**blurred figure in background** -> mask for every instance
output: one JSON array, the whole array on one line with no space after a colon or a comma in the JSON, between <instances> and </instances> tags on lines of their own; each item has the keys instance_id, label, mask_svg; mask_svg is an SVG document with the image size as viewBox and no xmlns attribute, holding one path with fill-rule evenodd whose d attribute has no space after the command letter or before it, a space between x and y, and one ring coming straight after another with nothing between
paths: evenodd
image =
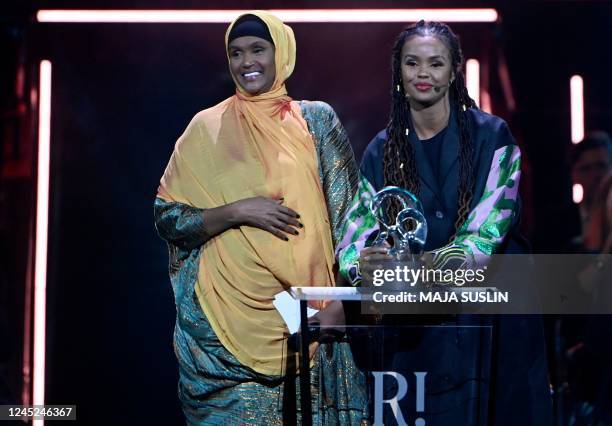
<instances>
[{"instance_id":1,"label":"blurred figure in background","mask_svg":"<svg viewBox=\"0 0 612 426\"><path fill-rule=\"evenodd\" d=\"M612 292L610 288L610 279L612 275L612 265L610 254L612 250L612 171L609 171L594 191L590 206L588 226L583 231L582 247L585 253L598 254L589 258L577 275L577 284L582 292L589 298L593 315L574 318L565 321L575 326L567 328L575 335L566 335L569 342L573 337L575 344L566 351L568 363L568 379L571 401L570 425L612 425L612 315L600 313L612 312Z\"/></svg>"},{"instance_id":2,"label":"blurred figure in background","mask_svg":"<svg viewBox=\"0 0 612 426\"><path fill-rule=\"evenodd\" d=\"M607 132L599 131L594 131L587 134L584 140L578 144L574 145L570 155L572 178L574 184L580 184L583 189L583 198L579 205L582 226L581 236L573 242L575 252L598 252L602 247L593 233L593 229L590 225L597 199L598 190L606 174L612 170L612 140Z\"/></svg>"},{"instance_id":3,"label":"blurred figure in background","mask_svg":"<svg viewBox=\"0 0 612 426\"><path fill-rule=\"evenodd\" d=\"M567 246L567 252L578 254L598 254L580 261L581 265L574 278L577 296L584 299L585 306L591 306L591 312L598 313L610 311L610 292L606 288L606 281L610 280L612 269L609 260L612 243L612 140L608 133L601 131L591 131L580 144L572 146L570 157L573 184L581 184L584 195L579 205L582 232ZM612 425L610 381L611 368L610 357L611 351L609 342L612 337L612 316L595 315L562 317L561 336L565 350L558 355L562 370L566 367L569 400L565 408L569 411L568 425Z\"/></svg>"}]
</instances>

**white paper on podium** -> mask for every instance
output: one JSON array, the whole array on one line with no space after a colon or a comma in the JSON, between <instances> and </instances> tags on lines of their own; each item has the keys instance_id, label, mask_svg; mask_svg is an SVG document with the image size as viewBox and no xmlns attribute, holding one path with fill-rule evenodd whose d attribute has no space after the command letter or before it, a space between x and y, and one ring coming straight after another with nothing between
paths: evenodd
<instances>
[{"instance_id":1,"label":"white paper on podium","mask_svg":"<svg viewBox=\"0 0 612 426\"><path fill-rule=\"evenodd\" d=\"M287 291L283 291L277 294L276 293L273 304L285 322L289 330L290 334L297 332L300 326L300 301L296 299ZM309 307L307 307L307 317L309 318L315 315L319 311Z\"/></svg>"}]
</instances>

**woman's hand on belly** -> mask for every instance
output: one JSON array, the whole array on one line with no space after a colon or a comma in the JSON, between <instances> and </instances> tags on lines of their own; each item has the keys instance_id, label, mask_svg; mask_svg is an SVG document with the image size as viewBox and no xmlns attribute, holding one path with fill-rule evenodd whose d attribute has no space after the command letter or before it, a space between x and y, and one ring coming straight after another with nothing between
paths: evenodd
<instances>
[{"instance_id":1,"label":"woman's hand on belly","mask_svg":"<svg viewBox=\"0 0 612 426\"><path fill-rule=\"evenodd\" d=\"M231 213L234 219L235 225L245 225L258 228L269 232L281 239L287 241L288 239L287 234L292 235L299 235L297 228L304 227L299 221L299 214L293 210L287 207L282 205L283 199L278 200L259 196L237 201L231 204Z\"/></svg>"}]
</instances>

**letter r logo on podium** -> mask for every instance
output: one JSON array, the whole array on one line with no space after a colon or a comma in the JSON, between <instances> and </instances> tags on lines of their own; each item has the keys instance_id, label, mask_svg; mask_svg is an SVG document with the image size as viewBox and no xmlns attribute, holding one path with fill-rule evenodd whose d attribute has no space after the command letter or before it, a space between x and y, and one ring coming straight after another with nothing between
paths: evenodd
<instances>
[{"instance_id":1,"label":"letter r logo on podium","mask_svg":"<svg viewBox=\"0 0 612 426\"><path fill-rule=\"evenodd\" d=\"M399 405L399 401L405 397L408 389L408 384L405 377L401 374L393 371L380 371L376 372L372 372L375 380L374 399L374 426L385 426L383 419L383 412L384 404L389 404L396 421L399 426L406 426L408 425L404 419L402 412ZM425 408L425 377L428 372L413 372L416 378L415 382L416 396L416 413L424 412ZM395 395L387 399L384 399L384 376L390 376L388 380L395 380L397 387L397 391ZM426 421L420 417L414 420L414 426L426 426Z\"/></svg>"}]
</instances>

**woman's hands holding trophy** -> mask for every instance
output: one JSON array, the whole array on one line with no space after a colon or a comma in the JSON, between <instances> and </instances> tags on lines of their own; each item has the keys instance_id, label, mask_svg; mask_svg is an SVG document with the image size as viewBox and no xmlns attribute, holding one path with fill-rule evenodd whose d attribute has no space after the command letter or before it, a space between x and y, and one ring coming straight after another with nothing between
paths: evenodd
<instances>
[{"instance_id":1,"label":"woman's hands holding trophy","mask_svg":"<svg viewBox=\"0 0 612 426\"><path fill-rule=\"evenodd\" d=\"M385 265L390 267L392 262L420 262L427 235L427 224L420 201L410 192L399 187L389 186L379 191L372 199L370 206L370 211L376 218L379 224L379 233L372 246L363 249L360 253L359 267L363 282L367 285L372 282L372 273L376 270L385 269ZM400 208L395 217L389 217L389 210L385 209L385 202L399 202Z\"/></svg>"}]
</instances>

